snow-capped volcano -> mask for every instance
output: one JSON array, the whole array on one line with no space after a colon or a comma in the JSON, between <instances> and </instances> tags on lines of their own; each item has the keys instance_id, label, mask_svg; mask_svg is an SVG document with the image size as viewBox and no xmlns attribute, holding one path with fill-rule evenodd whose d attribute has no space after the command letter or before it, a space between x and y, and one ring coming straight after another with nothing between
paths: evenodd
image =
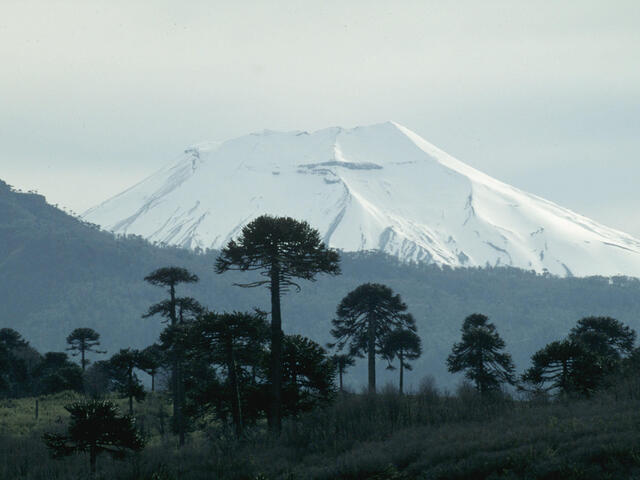
<instances>
[{"instance_id":1,"label":"snow-capped volcano","mask_svg":"<svg viewBox=\"0 0 640 480\"><path fill-rule=\"evenodd\" d=\"M138 234L153 241L193 248L222 248L247 222L264 213L304 219L321 232L327 245L347 251L378 249L406 260L431 262L456 267L506 265L563 275L640 275L640 241L624 233L611 229L555 204L494 179L462 163L403 126L391 122L349 129L336 127L313 132L261 132L218 143L200 144L186 150L178 162L161 170L127 190L84 213L83 218L114 232Z\"/></svg>"}]
</instances>

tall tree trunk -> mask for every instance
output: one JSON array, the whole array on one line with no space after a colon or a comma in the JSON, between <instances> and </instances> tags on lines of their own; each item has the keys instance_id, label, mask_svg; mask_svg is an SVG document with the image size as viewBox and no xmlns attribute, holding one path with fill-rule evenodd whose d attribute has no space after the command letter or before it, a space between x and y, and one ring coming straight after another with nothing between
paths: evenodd
<instances>
[{"instance_id":1,"label":"tall tree trunk","mask_svg":"<svg viewBox=\"0 0 640 480\"><path fill-rule=\"evenodd\" d=\"M185 403L184 398L185 393L184 390L183 371L183 367L181 363L178 363L177 368L177 397L178 401L177 414L177 422L179 437L179 446L182 447L185 443L185 433L184 404Z\"/></svg>"},{"instance_id":2,"label":"tall tree trunk","mask_svg":"<svg viewBox=\"0 0 640 480\"><path fill-rule=\"evenodd\" d=\"M271 308L272 312L271 327L271 341L272 359L271 370L272 374L271 383L271 395L270 428L272 432L280 434L281 428L281 391L282 369L282 333L280 303L280 273L278 264L274 264L271 269Z\"/></svg>"},{"instance_id":3,"label":"tall tree trunk","mask_svg":"<svg viewBox=\"0 0 640 480\"><path fill-rule=\"evenodd\" d=\"M181 401L181 396L180 387L182 379L180 370L179 359L175 350L172 355L172 386L173 408L173 422L179 436L179 446L184 446L184 426ZM170 287L170 315L171 325L175 327L178 323L176 308L175 285L171 284Z\"/></svg>"},{"instance_id":4,"label":"tall tree trunk","mask_svg":"<svg viewBox=\"0 0 640 480\"><path fill-rule=\"evenodd\" d=\"M155 373L152 373L151 376L151 382L152 380L151 389L152 394L155 390Z\"/></svg>"},{"instance_id":5,"label":"tall tree trunk","mask_svg":"<svg viewBox=\"0 0 640 480\"><path fill-rule=\"evenodd\" d=\"M341 393L343 393L343 367L341 366L339 366L339 388Z\"/></svg>"},{"instance_id":6,"label":"tall tree trunk","mask_svg":"<svg viewBox=\"0 0 640 480\"><path fill-rule=\"evenodd\" d=\"M81 345L81 362L83 373L85 372L85 349L84 345Z\"/></svg>"},{"instance_id":7,"label":"tall tree trunk","mask_svg":"<svg viewBox=\"0 0 640 480\"><path fill-rule=\"evenodd\" d=\"M399 387L399 394L403 396L403 375L404 369L403 354L402 350L400 350L399 355L400 368Z\"/></svg>"},{"instance_id":8,"label":"tall tree trunk","mask_svg":"<svg viewBox=\"0 0 640 480\"><path fill-rule=\"evenodd\" d=\"M177 422L179 401L178 396L178 372L177 357L174 350L172 353L172 389L173 411L173 418L175 424ZM170 286L170 317L171 325L175 327L177 323L175 292L175 287L172 283Z\"/></svg>"},{"instance_id":9,"label":"tall tree trunk","mask_svg":"<svg viewBox=\"0 0 640 480\"><path fill-rule=\"evenodd\" d=\"M240 398L236 367L233 349L232 340L226 345L227 355L227 360L228 376L230 385L231 395L232 416L237 438L241 436L243 427L242 422L242 416Z\"/></svg>"},{"instance_id":10,"label":"tall tree trunk","mask_svg":"<svg viewBox=\"0 0 640 480\"><path fill-rule=\"evenodd\" d=\"M368 347L367 345L368 353L368 392L371 394L376 393L376 383L375 360L375 341L376 325L375 318L373 318L373 315L369 315L368 322Z\"/></svg>"}]
</instances>

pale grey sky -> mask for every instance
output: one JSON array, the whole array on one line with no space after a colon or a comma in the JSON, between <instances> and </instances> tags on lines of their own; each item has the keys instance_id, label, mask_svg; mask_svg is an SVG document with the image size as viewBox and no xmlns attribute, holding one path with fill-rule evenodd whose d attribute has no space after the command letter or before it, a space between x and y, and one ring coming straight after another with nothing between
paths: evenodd
<instances>
[{"instance_id":1,"label":"pale grey sky","mask_svg":"<svg viewBox=\"0 0 640 480\"><path fill-rule=\"evenodd\" d=\"M131 185L173 159L188 145L205 140L221 140L258 130L313 130L335 125L352 126L394 119L459 159L499 179L640 237L640 1L609 1L333 1L187 2L175 1L0 1L0 177L16 187L41 191L50 201L80 212Z\"/></svg>"}]
</instances>

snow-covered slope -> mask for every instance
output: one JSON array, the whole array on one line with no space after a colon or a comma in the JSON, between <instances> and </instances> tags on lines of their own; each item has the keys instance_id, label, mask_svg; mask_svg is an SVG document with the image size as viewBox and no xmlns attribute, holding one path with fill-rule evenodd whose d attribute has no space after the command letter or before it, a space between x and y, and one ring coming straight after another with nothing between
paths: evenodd
<instances>
[{"instance_id":1,"label":"snow-covered slope","mask_svg":"<svg viewBox=\"0 0 640 480\"><path fill-rule=\"evenodd\" d=\"M473 169L440 150L403 126L389 123L350 129L330 128L311 133L265 131L218 143L201 144L188 149L176 164L165 168L124 192L85 212L83 218L118 233L135 233L154 241L194 248L219 248L238 234L243 225L264 213L304 219L320 231L328 245L347 251L379 249L406 260L431 262L458 267L493 265L506 265L563 275L640 275L640 241L626 234L606 227L546 200L519 190Z\"/></svg>"}]
</instances>

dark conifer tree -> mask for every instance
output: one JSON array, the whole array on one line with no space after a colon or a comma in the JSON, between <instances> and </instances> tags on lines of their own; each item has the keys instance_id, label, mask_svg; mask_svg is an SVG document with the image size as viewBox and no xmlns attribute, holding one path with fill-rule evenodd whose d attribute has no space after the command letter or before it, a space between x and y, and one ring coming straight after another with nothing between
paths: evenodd
<instances>
[{"instance_id":1,"label":"dark conifer tree","mask_svg":"<svg viewBox=\"0 0 640 480\"><path fill-rule=\"evenodd\" d=\"M184 320L184 315L189 312L202 309L191 297L176 297L176 285L183 283L193 283L198 281L198 277L184 268L178 267L163 267L146 276L144 280L154 285L168 288L169 299L152 305L143 317L148 317L159 314L169 319L170 327L174 328ZM171 359L172 369L173 419L174 425L179 435L179 445L184 445L185 428L182 410L183 404L183 384L180 373L180 359L175 353Z\"/></svg>"},{"instance_id":2,"label":"dark conifer tree","mask_svg":"<svg viewBox=\"0 0 640 480\"><path fill-rule=\"evenodd\" d=\"M598 358L603 370L610 372L618 366L621 359L629 355L633 350L636 337L636 332L621 322L610 317L587 317L579 320L569 335L569 339L573 342L581 345L584 349Z\"/></svg>"},{"instance_id":3,"label":"dark conifer tree","mask_svg":"<svg viewBox=\"0 0 640 480\"><path fill-rule=\"evenodd\" d=\"M129 406L129 414L133 415L133 399L135 398L138 402L143 400L145 395L144 389L134 370L140 366L141 355L138 350L126 348L128 349L121 349L119 352L112 356L109 362L111 370L112 379L117 389L123 397L128 398Z\"/></svg>"},{"instance_id":4,"label":"dark conifer tree","mask_svg":"<svg viewBox=\"0 0 640 480\"><path fill-rule=\"evenodd\" d=\"M11 359L10 355L10 351L0 342L0 396L6 395L10 390L10 383L9 379Z\"/></svg>"},{"instance_id":5,"label":"dark conifer tree","mask_svg":"<svg viewBox=\"0 0 640 480\"><path fill-rule=\"evenodd\" d=\"M67 434L44 433L43 438L44 442L56 458L67 456L77 453L89 453L91 475L94 477L96 472L96 463L98 455L105 452L118 459L123 458L128 451L141 451L144 447L145 441L136 428L134 420L129 416L119 416L116 405L109 401L92 400L84 402L78 402L64 407L71 415Z\"/></svg>"},{"instance_id":6,"label":"dark conifer tree","mask_svg":"<svg viewBox=\"0 0 640 480\"><path fill-rule=\"evenodd\" d=\"M338 253L326 247L322 242L318 231L314 229L306 222L287 217L275 217L264 214L243 227L240 237L236 240L231 240L223 249L216 261L216 271L220 274L229 270L258 271L266 279L238 285L245 287L255 287L267 285L271 294L271 353L272 357L271 372L271 402L269 420L270 428L278 433L281 428L282 328L280 301L282 295L292 287L301 289L294 279L314 280L318 273L340 274Z\"/></svg>"},{"instance_id":7,"label":"dark conifer tree","mask_svg":"<svg viewBox=\"0 0 640 480\"><path fill-rule=\"evenodd\" d=\"M72 390L81 392L83 388L83 373L80 367L76 364L70 361L67 354L63 352L47 352L34 370L35 379L38 385L37 390L37 394L51 394L66 390Z\"/></svg>"},{"instance_id":8,"label":"dark conifer tree","mask_svg":"<svg viewBox=\"0 0 640 480\"><path fill-rule=\"evenodd\" d=\"M578 388L577 372L584 363L587 352L582 346L569 340L552 342L536 352L532 357L532 366L524 372L521 378L524 385L532 387L534 391L543 392L556 392L562 394L568 394Z\"/></svg>"},{"instance_id":9,"label":"dark conifer tree","mask_svg":"<svg viewBox=\"0 0 640 480\"><path fill-rule=\"evenodd\" d=\"M18 332L10 328L4 328L0 330L0 396L15 397L35 394L34 375L34 371L41 362L42 358L40 354L33 348L29 344Z\"/></svg>"},{"instance_id":10,"label":"dark conifer tree","mask_svg":"<svg viewBox=\"0 0 640 480\"><path fill-rule=\"evenodd\" d=\"M251 378L251 368L258 363L262 357L261 347L265 344L268 337L268 326L262 313L233 312L220 314L208 313L200 317L191 327L190 342L192 351L198 362L203 362L221 367L226 378L224 387L226 403L231 406L231 415L237 436L241 436L244 425L243 412L246 401L244 392Z\"/></svg>"},{"instance_id":11,"label":"dark conifer tree","mask_svg":"<svg viewBox=\"0 0 640 480\"><path fill-rule=\"evenodd\" d=\"M474 382L477 390L482 394L499 389L503 383L514 384L514 367L511 355L503 351L505 347L505 343L499 335L494 324L490 323L485 315L479 314L472 314L465 319L462 328L462 338L460 343L454 344L452 352L447 359L448 370L453 373L464 371L466 378Z\"/></svg>"},{"instance_id":12,"label":"dark conifer tree","mask_svg":"<svg viewBox=\"0 0 640 480\"><path fill-rule=\"evenodd\" d=\"M412 367L409 362L418 359L422 353L421 341L418 335L414 331L406 329L394 329L384 338L382 351L383 357L390 363L388 368L393 369L392 363L396 357L399 363L399 394L403 395L404 375L404 369L411 371Z\"/></svg>"},{"instance_id":13,"label":"dark conifer tree","mask_svg":"<svg viewBox=\"0 0 640 480\"><path fill-rule=\"evenodd\" d=\"M572 392L589 395L606 383L606 379L619 370L623 360L632 353L636 336L635 331L617 320L609 317L587 317L578 321L566 340L553 342L537 352L532 357L532 366L523 375L522 380L536 389L549 392L553 391L564 394Z\"/></svg>"},{"instance_id":14,"label":"dark conifer tree","mask_svg":"<svg viewBox=\"0 0 640 480\"><path fill-rule=\"evenodd\" d=\"M100 345L100 335L94 330L90 328L75 328L67 338L66 341L69 346L66 351L73 351L72 356L81 355L81 366L84 373L86 366L89 362L86 358L86 353L91 352L99 354L103 354L107 351L97 350L96 347Z\"/></svg>"},{"instance_id":15,"label":"dark conifer tree","mask_svg":"<svg viewBox=\"0 0 640 480\"><path fill-rule=\"evenodd\" d=\"M376 389L375 357L376 353L382 353L384 338L394 329L400 328L416 332L415 319L410 314L404 313L408 308L398 294L394 294L390 288L384 285L368 283L359 286L344 297L338 306L336 313L336 318L332 320L333 328L330 333L336 338L337 349L341 350L349 343L349 355L362 357L366 353L368 357L368 387L369 393L375 393Z\"/></svg>"},{"instance_id":16,"label":"dark conifer tree","mask_svg":"<svg viewBox=\"0 0 640 480\"><path fill-rule=\"evenodd\" d=\"M331 357L334 366L338 374L339 382L339 391L343 393L343 376L348 368L355 365L355 360L353 356L346 354L336 354Z\"/></svg>"},{"instance_id":17,"label":"dark conifer tree","mask_svg":"<svg viewBox=\"0 0 640 480\"><path fill-rule=\"evenodd\" d=\"M292 415L311 410L315 406L331 399L334 393L335 369L331 359L320 345L309 339L300 335L285 335L283 343L283 409L285 414Z\"/></svg>"},{"instance_id":18,"label":"dark conifer tree","mask_svg":"<svg viewBox=\"0 0 640 480\"><path fill-rule=\"evenodd\" d=\"M0 345L4 346L6 349L11 350L19 348L28 346L29 343L25 340L20 333L13 329L9 328L2 328L0 331Z\"/></svg>"},{"instance_id":19,"label":"dark conifer tree","mask_svg":"<svg viewBox=\"0 0 640 480\"><path fill-rule=\"evenodd\" d=\"M161 348L158 344L152 344L141 351L139 359L139 368L151 377L151 391L155 393L155 378L162 366L164 358L163 352Z\"/></svg>"}]
</instances>

